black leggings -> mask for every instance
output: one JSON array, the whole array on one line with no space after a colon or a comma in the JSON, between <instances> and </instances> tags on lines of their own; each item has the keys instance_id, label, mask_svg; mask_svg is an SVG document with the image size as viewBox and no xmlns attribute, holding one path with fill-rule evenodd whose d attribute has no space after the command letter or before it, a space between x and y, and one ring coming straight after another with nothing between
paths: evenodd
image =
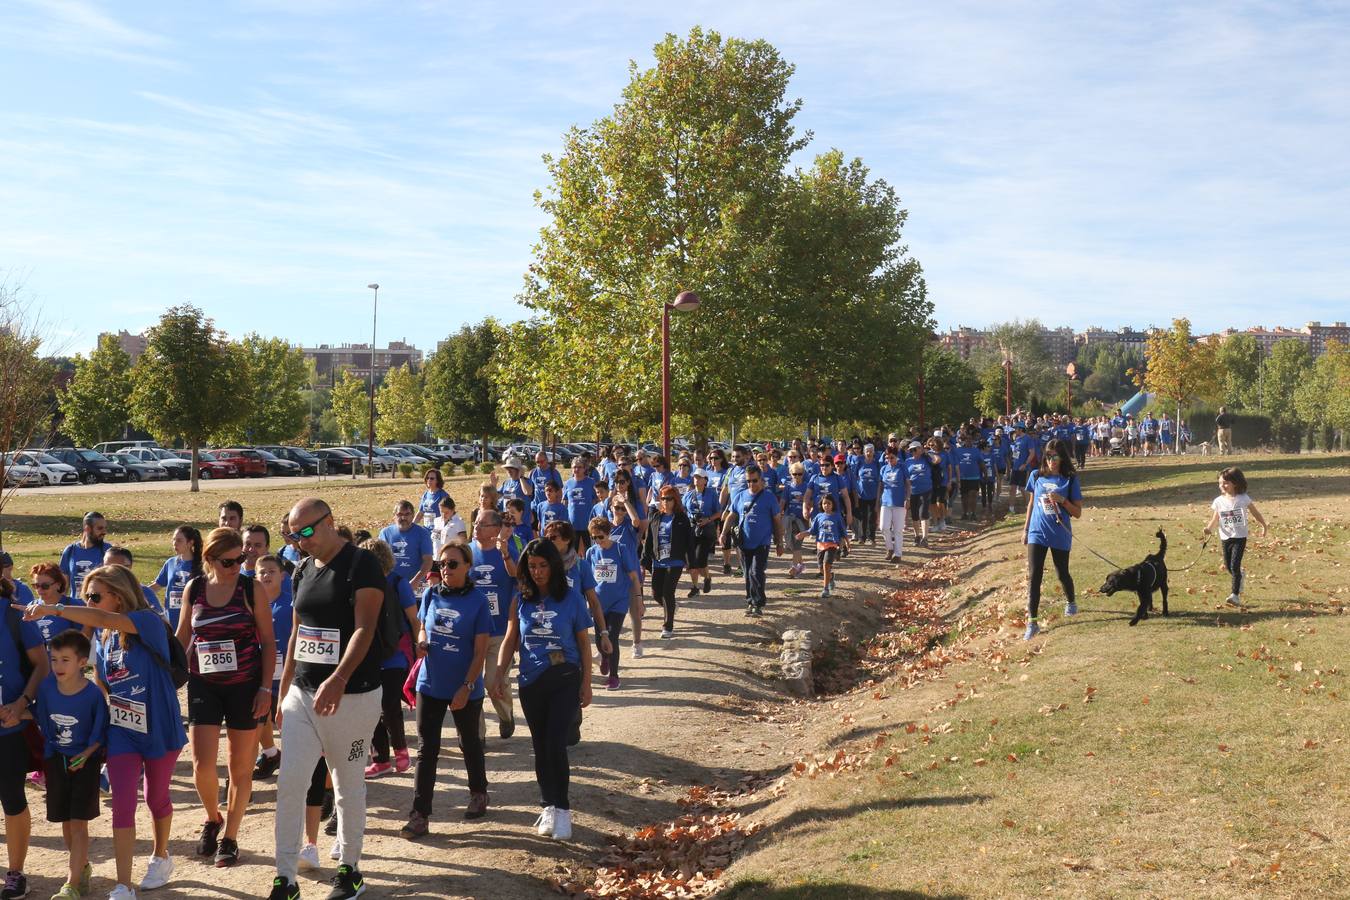
<instances>
[{"instance_id":1,"label":"black leggings","mask_svg":"<svg viewBox=\"0 0 1350 900\"><path fill-rule=\"evenodd\" d=\"M853 510L857 521L856 529L859 542L870 540L875 540L877 525L877 501L876 497L870 500L859 497L856 502Z\"/></svg>"},{"instance_id":2,"label":"black leggings","mask_svg":"<svg viewBox=\"0 0 1350 900\"><path fill-rule=\"evenodd\" d=\"M570 767L568 756L568 740L580 713L580 669L571 663L550 667L532 682L519 688L519 695L525 718L530 729L535 763L535 773L541 796L541 805L564 810L570 809L569 799Z\"/></svg>"},{"instance_id":3,"label":"black leggings","mask_svg":"<svg viewBox=\"0 0 1350 900\"><path fill-rule=\"evenodd\" d=\"M328 769L325 758L320 756L312 776L310 785L306 793L306 807L322 807L327 789Z\"/></svg>"},{"instance_id":4,"label":"black leggings","mask_svg":"<svg viewBox=\"0 0 1350 900\"><path fill-rule=\"evenodd\" d=\"M692 542L693 550L690 569L702 570L707 568L709 558L713 551L717 541L717 521L698 527Z\"/></svg>"},{"instance_id":5,"label":"black leggings","mask_svg":"<svg viewBox=\"0 0 1350 900\"><path fill-rule=\"evenodd\" d=\"M1231 576L1232 593L1240 596L1243 586L1242 565L1247 538L1223 539L1221 543L1223 552L1224 566Z\"/></svg>"},{"instance_id":6,"label":"black leggings","mask_svg":"<svg viewBox=\"0 0 1350 900\"><path fill-rule=\"evenodd\" d=\"M665 630L673 630L677 603L676 590L684 567L677 566L668 568L654 567L651 571L653 596L661 603L664 610L664 621L663 626Z\"/></svg>"},{"instance_id":7,"label":"black leggings","mask_svg":"<svg viewBox=\"0 0 1350 900\"><path fill-rule=\"evenodd\" d=\"M449 710L450 702L419 692L416 709L416 724L420 745L415 775L413 810L427 816L431 815L443 726L447 710L452 716L465 766L469 790L474 793L486 793L488 786L486 776L484 744L478 733L478 725L482 713L483 699L470 700L460 710Z\"/></svg>"},{"instance_id":8,"label":"black leggings","mask_svg":"<svg viewBox=\"0 0 1350 900\"><path fill-rule=\"evenodd\" d=\"M1077 467L1081 469L1085 466L1088 444L1080 442L1076 444L1075 450L1076 456Z\"/></svg>"},{"instance_id":9,"label":"black leggings","mask_svg":"<svg viewBox=\"0 0 1350 900\"><path fill-rule=\"evenodd\" d=\"M402 707L402 690L408 674L408 669L381 669L382 694L381 698L382 714L375 728L372 742L375 761L383 763L390 761L391 741L394 750L407 751L407 742Z\"/></svg>"},{"instance_id":10,"label":"black leggings","mask_svg":"<svg viewBox=\"0 0 1350 900\"><path fill-rule=\"evenodd\" d=\"M1052 548L1036 544L1027 544L1027 554L1029 589L1028 609L1030 618L1037 619L1047 551L1051 554L1054 566L1067 600L1072 603L1075 599L1074 585L1069 569L1070 551Z\"/></svg>"},{"instance_id":11,"label":"black leggings","mask_svg":"<svg viewBox=\"0 0 1350 900\"><path fill-rule=\"evenodd\" d=\"M28 809L25 788L29 753L24 733L20 732L0 736L0 806L6 816L20 815Z\"/></svg>"},{"instance_id":12,"label":"black leggings","mask_svg":"<svg viewBox=\"0 0 1350 900\"><path fill-rule=\"evenodd\" d=\"M614 677L618 676L620 650L619 640L627 613L621 612L605 612L604 625L611 642L612 652L606 656L609 674ZM598 648L601 643L599 639L599 629L597 626L597 637L596 644ZM678 582L678 578L674 580Z\"/></svg>"},{"instance_id":13,"label":"black leggings","mask_svg":"<svg viewBox=\"0 0 1350 900\"><path fill-rule=\"evenodd\" d=\"M982 480L980 490L981 504L983 508L988 509L992 507L994 488L994 481L990 480Z\"/></svg>"}]
</instances>

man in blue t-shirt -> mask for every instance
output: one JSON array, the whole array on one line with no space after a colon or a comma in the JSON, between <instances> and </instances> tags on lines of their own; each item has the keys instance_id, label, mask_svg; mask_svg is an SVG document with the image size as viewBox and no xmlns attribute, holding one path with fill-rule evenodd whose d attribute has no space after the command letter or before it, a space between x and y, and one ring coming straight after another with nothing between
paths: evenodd
<instances>
[{"instance_id":1,"label":"man in blue t-shirt","mask_svg":"<svg viewBox=\"0 0 1350 900\"><path fill-rule=\"evenodd\" d=\"M415 523L416 509L409 500L400 500L395 509L395 522L382 530L378 536L393 550L395 562L394 571L400 575L414 592L420 591L431 567L433 550L430 532L425 527Z\"/></svg>"},{"instance_id":2,"label":"man in blue t-shirt","mask_svg":"<svg viewBox=\"0 0 1350 900\"><path fill-rule=\"evenodd\" d=\"M475 521L470 549L473 559L471 577L476 587L484 593L492 621L492 629L485 665L485 678L490 681L497 671L497 653L505 636L511 601L516 589L515 574L515 563L510 553L510 532L502 527L503 522L499 513L490 510L480 512ZM503 698L491 698L499 721L499 736L504 739L511 737L515 729L513 704L509 689ZM485 735L486 722L484 717L479 724L480 737Z\"/></svg>"},{"instance_id":3,"label":"man in blue t-shirt","mask_svg":"<svg viewBox=\"0 0 1350 900\"><path fill-rule=\"evenodd\" d=\"M771 491L766 491L763 476L757 464L751 463L745 467L745 489L733 497L731 503L735 518L728 518L724 531L728 531L734 527L739 537L735 542L739 545L743 559L746 589L747 615L759 617L766 602L766 576L770 539L775 543L779 557L784 553L782 517L777 499Z\"/></svg>"},{"instance_id":4,"label":"man in blue t-shirt","mask_svg":"<svg viewBox=\"0 0 1350 900\"><path fill-rule=\"evenodd\" d=\"M82 532L80 540L69 544L63 551L59 566L68 579L71 596L78 597L85 577L92 570L102 565L107 546L105 540L107 532L106 520L101 513L91 511L84 516L82 524Z\"/></svg>"}]
</instances>

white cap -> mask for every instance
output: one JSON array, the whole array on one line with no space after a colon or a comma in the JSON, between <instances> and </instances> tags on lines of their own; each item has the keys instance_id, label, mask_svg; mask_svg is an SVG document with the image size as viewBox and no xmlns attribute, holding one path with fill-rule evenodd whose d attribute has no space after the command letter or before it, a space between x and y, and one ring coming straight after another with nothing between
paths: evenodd
<instances>
[{"instance_id":1,"label":"white cap","mask_svg":"<svg viewBox=\"0 0 1350 900\"><path fill-rule=\"evenodd\" d=\"M701 467L696 467L692 472L692 477L701 477L707 480L708 476L707 471Z\"/></svg>"}]
</instances>

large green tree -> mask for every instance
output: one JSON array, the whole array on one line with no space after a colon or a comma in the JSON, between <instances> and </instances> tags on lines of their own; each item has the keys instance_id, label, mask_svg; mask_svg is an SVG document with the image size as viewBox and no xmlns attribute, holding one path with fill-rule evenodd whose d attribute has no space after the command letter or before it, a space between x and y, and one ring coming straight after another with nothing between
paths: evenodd
<instances>
[{"instance_id":1,"label":"large green tree","mask_svg":"<svg viewBox=\"0 0 1350 900\"><path fill-rule=\"evenodd\" d=\"M1042 327L1038 319L1015 320L991 326L989 338L970 354L969 363L974 372L985 373L995 367L1001 367L1006 357L1011 359L1015 408L1020 395L1025 401L1034 395L1043 402L1052 404L1063 395L1064 374L1053 359L1047 347ZM1002 410L1001 400L997 406Z\"/></svg>"},{"instance_id":2,"label":"large green tree","mask_svg":"<svg viewBox=\"0 0 1350 900\"><path fill-rule=\"evenodd\" d=\"M251 385L243 353L199 309L188 304L168 309L158 323L147 332L147 347L132 370L130 405L133 421L165 443L181 438L192 452L191 491L198 491L197 471L200 447L210 435L227 431L248 417L251 406L246 397Z\"/></svg>"},{"instance_id":3,"label":"large green tree","mask_svg":"<svg viewBox=\"0 0 1350 900\"><path fill-rule=\"evenodd\" d=\"M39 326L18 286L0 277L0 385L4 386L0 393L0 512L19 485L7 486L4 470L5 454L28 446L39 437L45 438L50 428L54 406L50 399L54 366L40 355L43 342ZM0 546L3 546L3 529L0 527Z\"/></svg>"},{"instance_id":4,"label":"large green tree","mask_svg":"<svg viewBox=\"0 0 1350 900\"><path fill-rule=\"evenodd\" d=\"M364 440L369 425L369 395L366 381L353 375L349 370L343 369L331 392L331 408L341 441Z\"/></svg>"},{"instance_id":5,"label":"large green tree","mask_svg":"<svg viewBox=\"0 0 1350 900\"><path fill-rule=\"evenodd\" d=\"M1113 343L1103 342L1092 344L1084 344L1079 347L1076 360L1079 374L1082 378L1081 394L1085 397L1118 406L1135 393L1137 389L1130 376L1130 369L1143 369L1144 355L1138 350Z\"/></svg>"},{"instance_id":6,"label":"large green tree","mask_svg":"<svg viewBox=\"0 0 1350 900\"><path fill-rule=\"evenodd\" d=\"M78 444L89 446L123 436L130 419L129 400L132 388L130 356L122 349L115 335L103 334L88 358L76 356L74 375L60 395L59 402L63 419L62 430Z\"/></svg>"},{"instance_id":7,"label":"large green tree","mask_svg":"<svg viewBox=\"0 0 1350 900\"><path fill-rule=\"evenodd\" d=\"M754 411L770 398L797 413L827 415L886 402L891 388L912 376L918 335L930 315L918 267L897 243L904 216L888 186L868 179L865 167L826 153L807 171L789 171L791 158L808 143L791 126L801 102L785 97L792 69L767 42L729 39L695 28L685 40L670 35L655 48L655 65L642 71L633 63L630 80L612 114L567 134L561 156L545 159L552 183L536 199L547 218L520 299L533 316L529 322L510 328L495 359L494 374L503 425L585 435L603 431L649 432L660 417L661 306L686 288L701 294L703 306L691 314L671 314L673 408L690 414L699 434L714 420L730 421Z\"/></svg>"},{"instance_id":8,"label":"large green tree","mask_svg":"<svg viewBox=\"0 0 1350 900\"><path fill-rule=\"evenodd\" d=\"M221 441L254 444L270 444L296 440L304 433L309 407L304 393L310 382L310 368L307 364L302 350L279 338L266 338L254 333L245 336L238 348L245 366L250 388L246 400L250 413L228 431L216 436Z\"/></svg>"},{"instance_id":9,"label":"large green tree","mask_svg":"<svg viewBox=\"0 0 1350 900\"><path fill-rule=\"evenodd\" d=\"M1306 382L1314 364L1306 343L1292 338L1275 342L1268 357L1264 360L1260 381L1260 407L1271 420L1273 437L1280 448L1289 452L1301 449L1303 435L1310 423L1300 413L1295 403L1295 394L1298 388Z\"/></svg>"},{"instance_id":10,"label":"large green tree","mask_svg":"<svg viewBox=\"0 0 1350 900\"><path fill-rule=\"evenodd\" d=\"M375 403L377 416L375 430L378 441L384 443L414 442L423 439L427 420L424 409L422 378L408 364L391 369L385 376L375 395Z\"/></svg>"},{"instance_id":11,"label":"large green tree","mask_svg":"<svg viewBox=\"0 0 1350 900\"><path fill-rule=\"evenodd\" d=\"M1158 329L1147 336L1145 370L1135 373L1136 384L1146 391L1155 393L1176 407L1176 419L1181 420L1181 409L1194 401L1215 399L1222 391L1222 379L1218 359L1218 345L1217 340L1193 341L1189 319L1177 318L1169 330Z\"/></svg>"},{"instance_id":12,"label":"large green tree","mask_svg":"<svg viewBox=\"0 0 1350 900\"><path fill-rule=\"evenodd\" d=\"M1260 380L1264 359L1260 346L1251 334L1235 333L1225 339L1218 351L1218 361L1223 373L1223 399L1228 406L1239 408L1254 408L1259 404Z\"/></svg>"},{"instance_id":13,"label":"large green tree","mask_svg":"<svg viewBox=\"0 0 1350 900\"><path fill-rule=\"evenodd\" d=\"M426 419L439 438L478 437L485 444L487 437L500 431L497 413L496 388L491 378L492 360L502 339L503 329L494 319L490 318L474 325L466 325L445 339L427 362L424 371L425 387L424 396Z\"/></svg>"},{"instance_id":14,"label":"large green tree","mask_svg":"<svg viewBox=\"0 0 1350 900\"><path fill-rule=\"evenodd\" d=\"M967 420L971 413L973 399L980 388L980 381L969 363L953 352L930 344L923 352L924 392L924 405L923 424L929 428L941 424L959 425Z\"/></svg>"}]
</instances>

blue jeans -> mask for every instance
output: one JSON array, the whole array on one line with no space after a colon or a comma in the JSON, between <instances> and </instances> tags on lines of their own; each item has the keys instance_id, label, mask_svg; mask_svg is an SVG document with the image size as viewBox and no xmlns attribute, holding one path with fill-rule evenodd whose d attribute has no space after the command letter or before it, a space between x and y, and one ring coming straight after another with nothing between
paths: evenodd
<instances>
[{"instance_id":1,"label":"blue jeans","mask_svg":"<svg viewBox=\"0 0 1350 900\"><path fill-rule=\"evenodd\" d=\"M769 545L755 548L742 548L745 584L747 603L761 609L766 603L766 575L769 552Z\"/></svg>"}]
</instances>

